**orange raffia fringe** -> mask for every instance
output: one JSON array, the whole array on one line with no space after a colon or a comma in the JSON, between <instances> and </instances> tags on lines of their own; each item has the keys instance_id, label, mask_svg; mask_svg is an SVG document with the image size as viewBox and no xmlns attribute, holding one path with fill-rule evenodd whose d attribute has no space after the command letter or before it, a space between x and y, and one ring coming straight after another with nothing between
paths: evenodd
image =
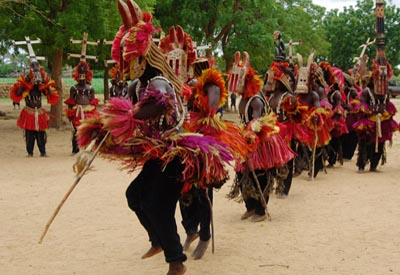
<instances>
[{"instance_id":1,"label":"orange raffia fringe","mask_svg":"<svg viewBox=\"0 0 400 275\"><path fill-rule=\"evenodd\" d=\"M219 141L226 145L228 149L237 161L241 161L245 158L249 150L248 146L244 137L240 134L242 131L238 126L231 122L221 120L220 114L216 114L210 117L204 117L203 113L195 112L191 112L190 117L191 118L189 123L183 125L186 132L198 132L203 134L207 136L213 136Z\"/></svg>"},{"instance_id":2,"label":"orange raffia fringe","mask_svg":"<svg viewBox=\"0 0 400 275\"><path fill-rule=\"evenodd\" d=\"M111 68L109 72L109 74L110 78L115 79L119 78L118 77L117 74L118 76L119 65L117 64Z\"/></svg>"},{"instance_id":3,"label":"orange raffia fringe","mask_svg":"<svg viewBox=\"0 0 400 275\"><path fill-rule=\"evenodd\" d=\"M24 76L19 76L16 83L14 83L10 90L10 97L13 101L14 102L19 102L24 98L29 95L30 90L33 88L33 84L32 83L27 81ZM17 90L23 87L23 90L21 95L19 97L17 94Z\"/></svg>"},{"instance_id":4,"label":"orange raffia fringe","mask_svg":"<svg viewBox=\"0 0 400 275\"><path fill-rule=\"evenodd\" d=\"M271 114L264 116L250 122L248 126L251 130L253 132L257 134L261 139L265 139L271 136L271 135L279 133L280 128L277 124L277 119L275 114L271 112Z\"/></svg>"},{"instance_id":5,"label":"orange raffia fringe","mask_svg":"<svg viewBox=\"0 0 400 275\"><path fill-rule=\"evenodd\" d=\"M209 113L213 110L209 110L208 99L207 95L204 92L204 86L208 83L212 83L218 86L220 90L220 100L218 104L218 108L223 107L226 102L228 94L226 87L224 78L222 77L222 73L215 69L211 68L203 71L202 75L198 79L196 86L195 104L201 111L207 113Z\"/></svg>"},{"instance_id":6,"label":"orange raffia fringe","mask_svg":"<svg viewBox=\"0 0 400 275\"><path fill-rule=\"evenodd\" d=\"M30 92L33 88L34 84L29 81L23 76L19 76L17 80L13 85L10 90L10 98L15 102L19 102L27 96L28 96ZM45 83L39 84L38 89L43 92L46 97L49 104L53 105L57 103L60 97L58 91L54 88L55 82L49 78L44 70L44 67L41 66L40 69L42 78ZM22 92L20 96L16 95L19 88L23 88Z\"/></svg>"},{"instance_id":7,"label":"orange raffia fringe","mask_svg":"<svg viewBox=\"0 0 400 275\"><path fill-rule=\"evenodd\" d=\"M283 67L288 68L289 66L290 65L286 62L279 62L273 61L270 68L274 73L274 77L272 77L276 80L281 80L284 76L285 78L285 73L282 71L280 67Z\"/></svg>"},{"instance_id":8,"label":"orange raffia fringe","mask_svg":"<svg viewBox=\"0 0 400 275\"><path fill-rule=\"evenodd\" d=\"M244 100L245 99L250 98L259 92L261 88L262 82L262 81L260 77L256 72L255 70L250 67L248 67L247 72L245 78L245 85L246 89L243 95Z\"/></svg>"}]
</instances>

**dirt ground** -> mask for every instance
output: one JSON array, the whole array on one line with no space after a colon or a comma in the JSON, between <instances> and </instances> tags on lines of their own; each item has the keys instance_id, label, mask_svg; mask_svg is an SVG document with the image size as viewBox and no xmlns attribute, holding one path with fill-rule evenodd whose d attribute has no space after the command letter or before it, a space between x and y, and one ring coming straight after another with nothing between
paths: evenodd
<instances>
[{"instance_id":1,"label":"dirt ground","mask_svg":"<svg viewBox=\"0 0 400 275\"><path fill-rule=\"evenodd\" d=\"M239 220L245 206L225 198L235 175L231 169L231 180L214 195L215 248L213 255L210 246L203 259L194 261L190 256L195 244L188 250L187 274L232 274L311 275L355 274L365 275L400 274L400 182L400 140L398 132L394 138L392 147L387 146L387 164L378 167L380 172L360 174L356 172L355 159L327 170L327 174L321 173L311 182L305 174L294 179L289 197L285 201L272 196L268 205L272 220L259 223ZM112 274L166 274L167 266L162 253L144 261L140 257L150 246L145 231L127 205L125 197L125 190L135 175L120 171L117 165L98 158L93 163L95 170L83 178L59 213L42 244L38 242L47 222L58 204L74 181L73 164L76 158L71 155L71 131L67 129L60 130L52 129L48 130L47 158L41 158L36 147L34 158L27 158L22 131L15 125L20 110L13 110L11 101L1 100L0 110L6 113L6 117L0 117L0 161L1 165L0 176L1 187L0 192L0 274L81 274L85 275ZM181 241L185 239L179 211L176 215ZM235 114L227 113L226 118L236 118ZM400 100L394 99L399 110Z\"/></svg>"}]
</instances>

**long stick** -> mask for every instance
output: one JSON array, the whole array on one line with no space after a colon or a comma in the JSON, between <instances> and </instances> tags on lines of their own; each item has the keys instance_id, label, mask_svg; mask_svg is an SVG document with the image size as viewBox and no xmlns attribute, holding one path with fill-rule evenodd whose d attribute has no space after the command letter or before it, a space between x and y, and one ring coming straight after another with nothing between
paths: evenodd
<instances>
[{"instance_id":1,"label":"long stick","mask_svg":"<svg viewBox=\"0 0 400 275\"><path fill-rule=\"evenodd\" d=\"M254 166L252 161L250 157L248 157L248 161L249 163L252 168L252 174L257 186L257 188L260 194L262 204L265 209L266 215L269 221L270 219L271 221L271 217L269 213L268 214L267 203L264 196L263 191L259 182L256 174L254 170Z\"/></svg>"},{"instance_id":2,"label":"long stick","mask_svg":"<svg viewBox=\"0 0 400 275\"><path fill-rule=\"evenodd\" d=\"M382 114L378 113L376 116L376 129L375 146L375 153L378 153L379 139L380 138L382 137L381 124L381 118Z\"/></svg>"},{"instance_id":3,"label":"long stick","mask_svg":"<svg viewBox=\"0 0 400 275\"><path fill-rule=\"evenodd\" d=\"M44 232L43 232L39 241L39 244L41 244L51 225L57 215L68 198L69 196L78 184L83 177L85 173L89 168L91 164L97 155L101 147L110 133L111 132L107 132L105 136L102 140L99 145L94 152L93 156L92 157L86 164L84 168L81 172L77 177L75 181L63 198L55 210L53 214L46 225L45 228Z\"/></svg>"},{"instance_id":4,"label":"long stick","mask_svg":"<svg viewBox=\"0 0 400 275\"><path fill-rule=\"evenodd\" d=\"M271 220L271 217L268 211L267 207L267 203L265 199L264 194L261 188L261 186L259 182L256 174L254 170L252 170L252 173L256 183L258 189L260 193L261 199L261 201L265 209L266 215L269 221Z\"/></svg>"},{"instance_id":5,"label":"long stick","mask_svg":"<svg viewBox=\"0 0 400 275\"><path fill-rule=\"evenodd\" d=\"M213 207L212 203L208 194L209 189L208 188L204 191L206 192L206 196L210 209L210 218L211 230L212 248L212 252L214 255L215 247L214 228L213 213Z\"/></svg>"},{"instance_id":6,"label":"long stick","mask_svg":"<svg viewBox=\"0 0 400 275\"><path fill-rule=\"evenodd\" d=\"M318 136L316 128L314 131L315 131L315 137L314 144L312 152L312 156L311 171L311 180L313 180L314 179L315 167L316 152L316 148L318 140Z\"/></svg>"}]
</instances>

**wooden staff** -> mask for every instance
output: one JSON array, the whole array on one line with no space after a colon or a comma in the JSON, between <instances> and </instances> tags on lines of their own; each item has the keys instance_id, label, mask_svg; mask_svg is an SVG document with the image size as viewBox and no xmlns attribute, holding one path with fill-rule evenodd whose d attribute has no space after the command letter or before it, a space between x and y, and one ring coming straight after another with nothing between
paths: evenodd
<instances>
[{"instance_id":1,"label":"wooden staff","mask_svg":"<svg viewBox=\"0 0 400 275\"><path fill-rule=\"evenodd\" d=\"M212 252L214 255L215 247L214 228L213 213L213 205L208 194L208 189L209 191L208 187L205 191L207 200L210 208L210 218L211 232L212 248Z\"/></svg>"},{"instance_id":2,"label":"wooden staff","mask_svg":"<svg viewBox=\"0 0 400 275\"><path fill-rule=\"evenodd\" d=\"M109 66L111 64L117 63L115 60L111 59L107 60L104 60L104 66L105 64L104 71L104 99L105 101L109 99L110 95L108 82ZM113 40L108 40L104 39L103 41L103 45L111 45L113 44ZM123 71L121 75L122 77L123 75Z\"/></svg>"},{"instance_id":3,"label":"wooden staff","mask_svg":"<svg viewBox=\"0 0 400 275\"><path fill-rule=\"evenodd\" d=\"M265 209L265 214L268 220L271 221L271 217L268 211L267 204L266 199L265 201L264 193L259 182L256 174L253 168L252 173L252 174L256 183L259 193L260 191L261 201Z\"/></svg>"},{"instance_id":4,"label":"wooden staff","mask_svg":"<svg viewBox=\"0 0 400 275\"><path fill-rule=\"evenodd\" d=\"M93 162L99 151L102 146L107 138L111 132L107 132L105 136L102 140L99 145L94 152L93 156L87 162L82 170L77 176L74 183L73 184L69 189L67 193L66 193L61 201L58 205L53 214L47 223L39 241L39 244L41 244L51 225L54 220L64 204L72 192L78 184L83 177L86 172L90 167L91 163Z\"/></svg>"},{"instance_id":5,"label":"wooden staff","mask_svg":"<svg viewBox=\"0 0 400 275\"><path fill-rule=\"evenodd\" d=\"M375 153L378 153L379 139L380 138L382 137L381 122L381 120L382 114L378 113L376 116L376 132L375 149Z\"/></svg>"},{"instance_id":6,"label":"wooden staff","mask_svg":"<svg viewBox=\"0 0 400 275\"><path fill-rule=\"evenodd\" d=\"M270 221L271 219L271 217L269 213L268 214L267 203L265 199L264 194L264 193L259 182L256 174L254 170L254 166L252 161L250 157L248 157L248 161L250 166L251 166L252 170L251 172L256 183L257 188L260 194L261 200L261 202L265 210L265 214L266 214L268 220Z\"/></svg>"},{"instance_id":7,"label":"wooden staff","mask_svg":"<svg viewBox=\"0 0 400 275\"><path fill-rule=\"evenodd\" d=\"M318 136L317 129L314 129L315 136L313 149L312 151L312 155L311 172L311 182L314 178L315 168L316 150L318 140Z\"/></svg>"}]
</instances>

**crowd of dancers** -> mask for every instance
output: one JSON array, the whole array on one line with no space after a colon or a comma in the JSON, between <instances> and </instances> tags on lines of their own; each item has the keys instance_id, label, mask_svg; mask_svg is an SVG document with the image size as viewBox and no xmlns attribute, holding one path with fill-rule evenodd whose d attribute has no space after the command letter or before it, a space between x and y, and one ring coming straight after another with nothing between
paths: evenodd
<instances>
[{"instance_id":1,"label":"crowd of dancers","mask_svg":"<svg viewBox=\"0 0 400 275\"><path fill-rule=\"evenodd\" d=\"M73 76L77 83L70 90L70 95L64 102L67 107L65 113L73 125L72 154L86 148L95 148L104 157L121 163L127 170L140 172L125 191L128 204L149 235L150 249L141 257L145 259L163 251L169 266L168 274L183 274L186 270L185 262L192 242L199 240L192 253L193 259L201 259L207 250L212 236L212 220L213 188L220 188L228 182L228 167L234 167L235 176L227 197L244 202L245 210L239 219L260 222L272 218L267 210L270 195L274 193L280 198L286 198L289 194L293 178L305 172L312 181L323 171L356 155L358 172L365 172L366 165L372 173L386 161L385 144L391 141L394 132L399 129L394 117L396 109L387 95L376 87L393 75L389 62L384 69L373 60L371 71L368 67L368 57L364 54L351 70L342 70L325 61L318 63L314 61L314 52L310 53L305 64L301 55L297 55L297 63L288 62L281 32L275 31L275 57L263 78L252 68L248 52L235 52L235 60L226 80L215 66L212 58L200 57L190 36L179 26L171 27L168 34L156 45L152 38L158 29L153 26L151 14L142 11L135 1L118 1L118 6L123 22L113 41L112 56L117 65L111 70L112 83L111 96L100 109L91 82L93 74L85 60L81 60L74 70ZM25 99L26 104L18 121L18 126L25 130L27 154L32 157L35 138L41 154L45 156L47 115L41 105L41 98L44 94L52 105L59 101L57 92L32 53L29 76L19 78L9 93L14 103ZM240 101L232 105L241 123L224 120L222 111L232 93ZM178 204L181 212L186 239L182 246L174 214Z\"/></svg>"}]
</instances>

